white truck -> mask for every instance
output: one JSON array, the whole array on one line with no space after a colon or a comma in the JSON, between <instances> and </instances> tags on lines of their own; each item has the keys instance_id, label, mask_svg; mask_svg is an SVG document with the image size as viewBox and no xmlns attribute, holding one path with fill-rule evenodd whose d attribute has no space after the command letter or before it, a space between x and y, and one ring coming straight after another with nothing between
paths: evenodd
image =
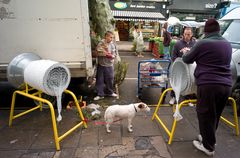
<instances>
[{"instance_id":1,"label":"white truck","mask_svg":"<svg viewBox=\"0 0 240 158\"><path fill-rule=\"evenodd\" d=\"M0 0L0 81L6 79L6 69L10 61L16 56L23 53L34 53L38 55L43 59L48 59L60 62L66 65L70 69L72 77L84 77L91 76L93 72L92 55L91 51L90 36L88 1L86 0Z\"/></svg>"},{"instance_id":2,"label":"white truck","mask_svg":"<svg viewBox=\"0 0 240 158\"><path fill-rule=\"evenodd\" d=\"M240 22L240 7L237 7L228 12L225 16L222 17L219 21L221 28L222 33L224 38L225 38L230 42L233 49L232 50L232 56L231 67L233 79L233 83L232 95L235 99L237 101L238 107L238 114L240 114L240 38L239 34Z\"/></svg>"}]
</instances>

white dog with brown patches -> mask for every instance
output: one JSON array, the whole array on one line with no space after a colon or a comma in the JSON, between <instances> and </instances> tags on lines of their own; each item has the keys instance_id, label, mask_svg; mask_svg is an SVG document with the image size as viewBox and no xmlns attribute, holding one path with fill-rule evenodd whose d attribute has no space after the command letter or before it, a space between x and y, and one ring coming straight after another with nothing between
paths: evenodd
<instances>
[{"instance_id":1,"label":"white dog with brown patches","mask_svg":"<svg viewBox=\"0 0 240 158\"><path fill-rule=\"evenodd\" d=\"M150 110L150 109L146 104L141 102L142 103L137 103L126 105L114 105L110 106L106 109L104 117L106 122L106 129L109 134L112 131L108 128L110 128L110 124L114 122L114 119L118 118L123 119L128 119L128 131L131 132L133 131L132 126L132 120L135 116L136 113L140 111L145 111L149 112Z\"/></svg>"}]
</instances>

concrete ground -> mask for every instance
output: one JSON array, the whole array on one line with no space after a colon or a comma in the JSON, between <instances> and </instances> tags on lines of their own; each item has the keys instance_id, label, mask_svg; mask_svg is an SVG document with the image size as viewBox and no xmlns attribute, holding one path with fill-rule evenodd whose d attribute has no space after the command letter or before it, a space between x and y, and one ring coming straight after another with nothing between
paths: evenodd
<instances>
[{"instance_id":1,"label":"concrete ground","mask_svg":"<svg viewBox=\"0 0 240 158\"><path fill-rule=\"evenodd\" d=\"M158 124L156 120L150 121L162 90L158 88L147 88L142 90L142 100L136 97L137 91L137 63L141 60L154 58L150 52L144 52L144 58L135 57L133 52L129 51L131 47L131 42L118 42L121 59L129 63L128 73L125 80L120 86L120 98L118 99L107 97L99 101L93 101L94 91L83 93L83 97L89 105L92 103L100 105L101 116L103 116L105 108L110 105L117 104L128 104L142 101L148 104L151 109L151 113L138 113L134 119L133 124L133 133L127 132L127 120L120 120L111 125L112 133L106 133L103 117L95 121L89 120L87 129L79 128L60 142L61 151L56 151L52 128L51 117L49 109L45 107L42 112L38 110L14 120L11 127L8 126L9 112L9 108L0 109L0 157L3 158L198 158L207 157L201 152L195 149L192 144L192 140L195 139L198 133L198 124L195 111L195 107L185 107L180 111L184 118L178 122L173 141L171 145L167 145L168 137L162 127ZM215 158L238 158L240 154L239 145L240 147L240 137L235 135L234 130L226 125L222 121L217 132L217 141ZM67 110L63 104L63 113L62 111L63 120L57 124L60 136L79 121L79 116L75 108ZM165 122L166 126L170 129L172 125L173 117L172 106L164 106L160 108L158 115ZM227 106L224 112L224 116L230 119L232 118L232 108ZM166 97L165 105L166 105L170 97ZM14 112L19 113L23 109L19 109Z\"/></svg>"}]
</instances>

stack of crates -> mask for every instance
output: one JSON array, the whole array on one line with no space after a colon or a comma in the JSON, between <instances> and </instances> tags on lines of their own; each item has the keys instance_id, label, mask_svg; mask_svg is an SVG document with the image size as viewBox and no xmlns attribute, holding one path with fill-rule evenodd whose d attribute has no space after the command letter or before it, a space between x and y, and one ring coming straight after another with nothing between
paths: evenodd
<instances>
[{"instance_id":1,"label":"stack of crates","mask_svg":"<svg viewBox=\"0 0 240 158\"><path fill-rule=\"evenodd\" d=\"M155 58L158 59L162 57L163 57L163 44L161 40L161 39L158 38L154 40L153 48L152 49L152 53Z\"/></svg>"}]
</instances>

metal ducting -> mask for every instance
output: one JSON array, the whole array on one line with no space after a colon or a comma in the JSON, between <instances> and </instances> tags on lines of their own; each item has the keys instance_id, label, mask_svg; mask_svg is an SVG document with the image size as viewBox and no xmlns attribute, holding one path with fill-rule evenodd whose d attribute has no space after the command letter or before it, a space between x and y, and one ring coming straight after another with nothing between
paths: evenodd
<instances>
[{"instance_id":1,"label":"metal ducting","mask_svg":"<svg viewBox=\"0 0 240 158\"><path fill-rule=\"evenodd\" d=\"M8 64L7 73L7 78L10 84L14 86L16 88L20 88L18 89L24 88L24 72L25 68L29 65L29 63L33 61L40 60L41 58L41 57L35 54L31 53L24 53L17 56Z\"/></svg>"}]
</instances>

